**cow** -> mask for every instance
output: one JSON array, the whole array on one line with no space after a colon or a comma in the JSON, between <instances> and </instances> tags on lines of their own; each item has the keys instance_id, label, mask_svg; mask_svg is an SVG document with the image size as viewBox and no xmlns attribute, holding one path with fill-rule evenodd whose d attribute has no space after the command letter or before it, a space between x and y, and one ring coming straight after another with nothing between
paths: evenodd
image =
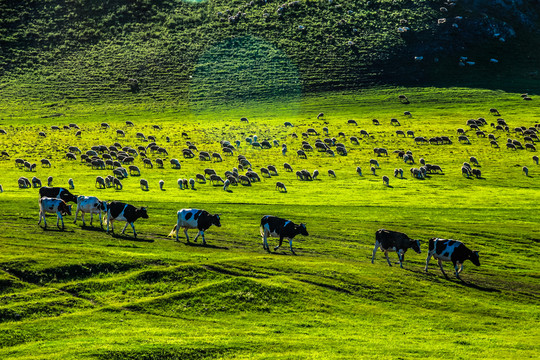
<instances>
[{"instance_id":1,"label":"cow","mask_svg":"<svg viewBox=\"0 0 540 360\"><path fill-rule=\"evenodd\" d=\"M59 227L59 222L61 219L62 225L61 229L64 230L64 226L63 215L71 215L71 209L72 205L67 205L65 201L58 198L44 197L39 198L39 208L40 208L38 225L40 225L42 220L44 221L44 228L47 228L45 213L57 213L57 227Z\"/></svg>"},{"instance_id":2,"label":"cow","mask_svg":"<svg viewBox=\"0 0 540 360\"><path fill-rule=\"evenodd\" d=\"M77 203L77 196L74 195L70 193L67 189L59 187L42 187L39 191L40 198L45 197L53 198L57 198L62 200L66 202L70 202Z\"/></svg>"},{"instance_id":3,"label":"cow","mask_svg":"<svg viewBox=\"0 0 540 360\"><path fill-rule=\"evenodd\" d=\"M462 242L448 239L433 238L429 240L429 248L424 271L427 272L429 262L432 256L436 259L444 276L448 278L443 268L442 263L444 261L452 261L455 271L456 277L461 280L459 274L462 270L464 261L469 260L476 266L480 266L479 256L479 252L468 249Z\"/></svg>"},{"instance_id":4,"label":"cow","mask_svg":"<svg viewBox=\"0 0 540 360\"><path fill-rule=\"evenodd\" d=\"M411 247L416 253L421 253L420 245L420 241L411 239L404 233L383 229L379 229L376 233L375 247L374 248L371 262L374 263L376 252L379 247L384 253L389 266L392 266L387 254L390 251L397 252L401 268L403 268L404 253Z\"/></svg>"},{"instance_id":5,"label":"cow","mask_svg":"<svg viewBox=\"0 0 540 360\"><path fill-rule=\"evenodd\" d=\"M284 238L288 238L291 252L295 254L292 245L293 238L298 234L308 236L306 225L302 223L296 224L289 220L270 215L262 216L260 227L260 231L263 241L263 249L270 251L267 239L268 236L275 237L279 237L279 245L273 248L275 252L282 244Z\"/></svg>"},{"instance_id":6,"label":"cow","mask_svg":"<svg viewBox=\"0 0 540 360\"><path fill-rule=\"evenodd\" d=\"M139 218L148 219L147 209L145 207L137 208L135 206L117 201L113 201L108 204L107 209L107 217L106 221L107 225L107 233L109 233L109 223L111 228L111 233L114 233L113 221L125 221L126 223L122 231L123 235L128 225L128 224L132 226L134 237L138 236L134 227L134 222Z\"/></svg>"},{"instance_id":7,"label":"cow","mask_svg":"<svg viewBox=\"0 0 540 360\"><path fill-rule=\"evenodd\" d=\"M204 210L194 209L182 209L177 212L177 222L173 228L169 235L171 237L176 235L176 241L178 241L179 229L183 227L187 242L189 242L188 229L198 229L199 231L194 240L195 242L199 236L202 235L202 241L203 245L206 245L204 234L204 232L213 225L221 228L220 217L219 213L213 215Z\"/></svg>"},{"instance_id":8,"label":"cow","mask_svg":"<svg viewBox=\"0 0 540 360\"><path fill-rule=\"evenodd\" d=\"M77 197L77 210L75 216L74 223L78 222L77 221L78 213L81 212L82 214L81 216L83 224L83 228L85 225L86 227L84 217L85 213L90 213L91 215L90 226L92 226L93 216L94 212L95 213L99 214L100 227L103 228L102 216L102 212L107 212L107 203L104 201L100 201L98 198L90 196L81 196L83 195Z\"/></svg>"}]
</instances>

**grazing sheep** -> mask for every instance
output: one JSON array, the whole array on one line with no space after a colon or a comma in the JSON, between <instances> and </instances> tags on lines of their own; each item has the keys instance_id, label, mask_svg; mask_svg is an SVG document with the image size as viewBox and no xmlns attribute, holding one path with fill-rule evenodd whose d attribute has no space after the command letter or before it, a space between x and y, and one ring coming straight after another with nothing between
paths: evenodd
<instances>
[{"instance_id":1,"label":"grazing sheep","mask_svg":"<svg viewBox=\"0 0 540 360\"><path fill-rule=\"evenodd\" d=\"M174 159L170 159L170 163L173 169L180 169L181 167L180 163L178 159L172 158Z\"/></svg>"},{"instance_id":2,"label":"grazing sheep","mask_svg":"<svg viewBox=\"0 0 540 360\"><path fill-rule=\"evenodd\" d=\"M525 149L530 149L532 151L536 151L536 147L532 144L527 143L526 145L525 143Z\"/></svg>"},{"instance_id":3,"label":"grazing sheep","mask_svg":"<svg viewBox=\"0 0 540 360\"><path fill-rule=\"evenodd\" d=\"M516 146L512 143L506 143L506 147L509 149L511 149L516 150Z\"/></svg>"},{"instance_id":4,"label":"grazing sheep","mask_svg":"<svg viewBox=\"0 0 540 360\"><path fill-rule=\"evenodd\" d=\"M67 160L75 160L77 159L75 154L74 154L70 152L69 152L65 154L67 155L66 156Z\"/></svg>"},{"instance_id":5,"label":"grazing sheep","mask_svg":"<svg viewBox=\"0 0 540 360\"><path fill-rule=\"evenodd\" d=\"M180 177L177 181L177 183L179 187L180 190L183 190L183 179L181 178Z\"/></svg>"},{"instance_id":6,"label":"grazing sheep","mask_svg":"<svg viewBox=\"0 0 540 360\"><path fill-rule=\"evenodd\" d=\"M354 125L356 126L358 125L356 121L352 119L351 119L346 122L350 125Z\"/></svg>"},{"instance_id":7,"label":"grazing sheep","mask_svg":"<svg viewBox=\"0 0 540 360\"><path fill-rule=\"evenodd\" d=\"M405 132L401 130L397 130L396 132L396 136L403 135L401 136L405 137Z\"/></svg>"},{"instance_id":8,"label":"grazing sheep","mask_svg":"<svg viewBox=\"0 0 540 360\"><path fill-rule=\"evenodd\" d=\"M391 125L399 126L401 125L398 120L399 119L393 118L391 120Z\"/></svg>"},{"instance_id":9,"label":"grazing sheep","mask_svg":"<svg viewBox=\"0 0 540 360\"><path fill-rule=\"evenodd\" d=\"M53 178L52 176L49 176L47 180L47 186L50 187L52 186Z\"/></svg>"},{"instance_id":10,"label":"grazing sheep","mask_svg":"<svg viewBox=\"0 0 540 360\"><path fill-rule=\"evenodd\" d=\"M314 171L312 176L313 180L317 180L316 179L319 174L319 171L318 170L314 170Z\"/></svg>"},{"instance_id":11,"label":"grazing sheep","mask_svg":"<svg viewBox=\"0 0 540 360\"><path fill-rule=\"evenodd\" d=\"M492 108L489 110L490 114L491 114L495 116L500 116L500 115L499 111L495 108Z\"/></svg>"},{"instance_id":12,"label":"grazing sheep","mask_svg":"<svg viewBox=\"0 0 540 360\"><path fill-rule=\"evenodd\" d=\"M490 146L493 147L499 148L498 142L494 140L491 140L490 142Z\"/></svg>"},{"instance_id":13,"label":"grazing sheep","mask_svg":"<svg viewBox=\"0 0 540 360\"><path fill-rule=\"evenodd\" d=\"M335 170L329 169L328 171L328 175L331 176L336 177L336 175L334 171Z\"/></svg>"},{"instance_id":14,"label":"grazing sheep","mask_svg":"<svg viewBox=\"0 0 540 360\"><path fill-rule=\"evenodd\" d=\"M96 187L101 189L102 188L106 188L105 179L102 177L97 175L95 185Z\"/></svg>"},{"instance_id":15,"label":"grazing sheep","mask_svg":"<svg viewBox=\"0 0 540 360\"><path fill-rule=\"evenodd\" d=\"M110 128L109 124L105 122L101 123L100 125L102 129L106 129Z\"/></svg>"},{"instance_id":16,"label":"grazing sheep","mask_svg":"<svg viewBox=\"0 0 540 360\"><path fill-rule=\"evenodd\" d=\"M41 188L42 186L41 180L38 178L34 176L31 181L32 185L32 187L37 188Z\"/></svg>"},{"instance_id":17,"label":"grazing sheep","mask_svg":"<svg viewBox=\"0 0 540 360\"><path fill-rule=\"evenodd\" d=\"M155 161L156 165L157 163L158 168L162 168L164 167L164 163L162 159L161 158L157 158Z\"/></svg>"},{"instance_id":18,"label":"grazing sheep","mask_svg":"<svg viewBox=\"0 0 540 360\"><path fill-rule=\"evenodd\" d=\"M116 130L117 137L118 136L125 137L125 132L122 130Z\"/></svg>"},{"instance_id":19,"label":"grazing sheep","mask_svg":"<svg viewBox=\"0 0 540 360\"><path fill-rule=\"evenodd\" d=\"M370 170L371 170L374 176L376 176L376 168L373 166L371 166Z\"/></svg>"},{"instance_id":20,"label":"grazing sheep","mask_svg":"<svg viewBox=\"0 0 540 360\"><path fill-rule=\"evenodd\" d=\"M306 153L302 150L298 150L297 153L297 155L301 158L307 159L307 157Z\"/></svg>"},{"instance_id":21,"label":"grazing sheep","mask_svg":"<svg viewBox=\"0 0 540 360\"><path fill-rule=\"evenodd\" d=\"M286 194L287 190L285 184L281 182L276 182L276 189L280 192L285 192Z\"/></svg>"},{"instance_id":22,"label":"grazing sheep","mask_svg":"<svg viewBox=\"0 0 540 360\"><path fill-rule=\"evenodd\" d=\"M399 173L399 169L397 168L395 168L394 171L394 177L398 177Z\"/></svg>"},{"instance_id":23,"label":"grazing sheep","mask_svg":"<svg viewBox=\"0 0 540 360\"><path fill-rule=\"evenodd\" d=\"M535 156L532 157L532 159L536 164L537 166L539 163L539 157L535 155Z\"/></svg>"},{"instance_id":24,"label":"grazing sheep","mask_svg":"<svg viewBox=\"0 0 540 360\"><path fill-rule=\"evenodd\" d=\"M164 180L159 180L159 187L161 191L165 190L163 189L164 185Z\"/></svg>"},{"instance_id":25,"label":"grazing sheep","mask_svg":"<svg viewBox=\"0 0 540 360\"><path fill-rule=\"evenodd\" d=\"M195 190L195 180L192 178L189 179L189 184L192 190Z\"/></svg>"},{"instance_id":26,"label":"grazing sheep","mask_svg":"<svg viewBox=\"0 0 540 360\"><path fill-rule=\"evenodd\" d=\"M386 175L382 177L383 185L386 184L384 185L389 186L389 180L388 175L387 177Z\"/></svg>"},{"instance_id":27,"label":"grazing sheep","mask_svg":"<svg viewBox=\"0 0 540 360\"><path fill-rule=\"evenodd\" d=\"M23 189L28 188L32 187L31 186L30 180L25 177L20 177L18 180L18 184L19 188Z\"/></svg>"},{"instance_id":28,"label":"grazing sheep","mask_svg":"<svg viewBox=\"0 0 540 360\"><path fill-rule=\"evenodd\" d=\"M75 188L74 186L74 182L72 178L71 177L68 181L69 189L73 189Z\"/></svg>"},{"instance_id":29,"label":"grazing sheep","mask_svg":"<svg viewBox=\"0 0 540 360\"><path fill-rule=\"evenodd\" d=\"M48 167L50 168L51 166L51 162L47 159L41 159L41 163L42 167Z\"/></svg>"},{"instance_id":30,"label":"grazing sheep","mask_svg":"<svg viewBox=\"0 0 540 360\"><path fill-rule=\"evenodd\" d=\"M380 125L379 121L376 119L372 119L373 126L374 125Z\"/></svg>"},{"instance_id":31,"label":"grazing sheep","mask_svg":"<svg viewBox=\"0 0 540 360\"><path fill-rule=\"evenodd\" d=\"M458 137L458 141L461 143L471 144L470 141L467 136L463 135L461 135Z\"/></svg>"},{"instance_id":32,"label":"grazing sheep","mask_svg":"<svg viewBox=\"0 0 540 360\"><path fill-rule=\"evenodd\" d=\"M407 116L412 117L412 115L410 111L404 111L404 116Z\"/></svg>"},{"instance_id":33,"label":"grazing sheep","mask_svg":"<svg viewBox=\"0 0 540 360\"><path fill-rule=\"evenodd\" d=\"M324 152L328 155L334 157L335 155L334 151L330 149L328 149Z\"/></svg>"},{"instance_id":34,"label":"grazing sheep","mask_svg":"<svg viewBox=\"0 0 540 360\"><path fill-rule=\"evenodd\" d=\"M352 143L356 145L359 145L359 141L357 137L354 136L350 137L351 144Z\"/></svg>"},{"instance_id":35,"label":"grazing sheep","mask_svg":"<svg viewBox=\"0 0 540 360\"><path fill-rule=\"evenodd\" d=\"M214 185L218 185L216 184L220 182L223 184L224 184L224 180L218 175L217 174L214 174L210 175L210 183Z\"/></svg>"},{"instance_id":36,"label":"grazing sheep","mask_svg":"<svg viewBox=\"0 0 540 360\"><path fill-rule=\"evenodd\" d=\"M470 162L478 166L480 165L477 159L475 158L477 157L471 156L470 158Z\"/></svg>"},{"instance_id":37,"label":"grazing sheep","mask_svg":"<svg viewBox=\"0 0 540 360\"><path fill-rule=\"evenodd\" d=\"M239 120L242 122L250 123L249 122L249 120L245 117L243 117Z\"/></svg>"},{"instance_id":38,"label":"grazing sheep","mask_svg":"<svg viewBox=\"0 0 540 360\"><path fill-rule=\"evenodd\" d=\"M118 178L113 178L113 179L112 183L116 191L117 190L122 190L123 188L123 186L121 182Z\"/></svg>"},{"instance_id":39,"label":"grazing sheep","mask_svg":"<svg viewBox=\"0 0 540 360\"><path fill-rule=\"evenodd\" d=\"M466 175L468 179L470 177L472 172L470 168L466 166L462 166L461 169L462 175Z\"/></svg>"},{"instance_id":40,"label":"grazing sheep","mask_svg":"<svg viewBox=\"0 0 540 360\"><path fill-rule=\"evenodd\" d=\"M134 126L133 122L131 121L125 121L126 126Z\"/></svg>"},{"instance_id":41,"label":"grazing sheep","mask_svg":"<svg viewBox=\"0 0 540 360\"><path fill-rule=\"evenodd\" d=\"M529 175L529 173L528 175L529 171L527 167L525 166L523 166L522 171L525 175L526 176L528 177Z\"/></svg>"},{"instance_id":42,"label":"grazing sheep","mask_svg":"<svg viewBox=\"0 0 540 360\"><path fill-rule=\"evenodd\" d=\"M481 170L479 169L472 169L472 175L473 175L477 178L481 178Z\"/></svg>"},{"instance_id":43,"label":"grazing sheep","mask_svg":"<svg viewBox=\"0 0 540 360\"><path fill-rule=\"evenodd\" d=\"M240 175L239 178L240 183L245 186L251 186L251 182L250 178L244 175Z\"/></svg>"},{"instance_id":44,"label":"grazing sheep","mask_svg":"<svg viewBox=\"0 0 540 360\"><path fill-rule=\"evenodd\" d=\"M378 161L374 159L370 159L369 164L372 165L376 166L378 168L380 167Z\"/></svg>"},{"instance_id":45,"label":"grazing sheep","mask_svg":"<svg viewBox=\"0 0 540 360\"><path fill-rule=\"evenodd\" d=\"M322 117L324 117L324 112L323 114L322 112L318 114L317 118L318 120Z\"/></svg>"},{"instance_id":46,"label":"grazing sheep","mask_svg":"<svg viewBox=\"0 0 540 360\"><path fill-rule=\"evenodd\" d=\"M359 166L357 166L356 169L357 174L360 176L362 176L362 174L361 167Z\"/></svg>"},{"instance_id":47,"label":"grazing sheep","mask_svg":"<svg viewBox=\"0 0 540 360\"><path fill-rule=\"evenodd\" d=\"M408 98L404 95L399 95L398 98L400 101L400 102L405 104L409 104L409 102Z\"/></svg>"},{"instance_id":48,"label":"grazing sheep","mask_svg":"<svg viewBox=\"0 0 540 360\"><path fill-rule=\"evenodd\" d=\"M284 126L287 127L293 127L293 124L292 123L287 121L287 122L284 123Z\"/></svg>"},{"instance_id":49,"label":"grazing sheep","mask_svg":"<svg viewBox=\"0 0 540 360\"><path fill-rule=\"evenodd\" d=\"M141 189L145 191L149 191L149 186L148 181L144 179L140 179L140 185Z\"/></svg>"},{"instance_id":50,"label":"grazing sheep","mask_svg":"<svg viewBox=\"0 0 540 360\"><path fill-rule=\"evenodd\" d=\"M270 178L271 176L271 175L268 169L263 167L261 168L260 169L261 174L264 178L265 176Z\"/></svg>"},{"instance_id":51,"label":"grazing sheep","mask_svg":"<svg viewBox=\"0 0 540 360\"><path fill-rule=\"evenodd\" d=\"M413 154L405 154L403 157L403 159L405 163L409 163L414 164L414 159L412 155Z\"/></svg>"},{"instance_id":52,"label":"grazing sheep","mask_svg":"<svg viewBox=\"0 0 540 360\"><path fill-rule=\"evenodd\" d=\"M304 180L304 176L302 172L303 171L296 171L296 178L300 180Z\"/></svg>"}]
</instances>

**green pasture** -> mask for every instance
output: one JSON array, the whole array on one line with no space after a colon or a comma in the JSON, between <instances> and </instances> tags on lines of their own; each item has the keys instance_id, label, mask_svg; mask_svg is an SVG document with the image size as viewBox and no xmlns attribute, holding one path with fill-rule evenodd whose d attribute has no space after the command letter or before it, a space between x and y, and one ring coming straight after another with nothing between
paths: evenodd
<instances>
[{"instance_id":1,"label":"green pasture","mask_svg":"<svg viewBox=\"0 0 540 360\"><path fill-rule=\"evenodd\" d=\"M507 138L525 141L513 128L540 123L539 99L524 102L518 93L458 88L380 88L353 92L284 97L269 101L210 103L144 102L88 102L68 100L53 102L12 101L0 104L0 146L10 156L0 160L0 279L0 358L5 359L384 359L537 358L539 351L540 269L538 265L540 169L531 159L537 152L505 149ZM38 189L18 189L18 177L39 177L43 183L52 175L54 185L67 187L67 179L74 178L74 194L93 195L105 200L120 200L148 208L149 219L135 222L139 236L119 235L124 224L116 223L114 236L104 233L95 218L93 227L73 223L73 216L65 216L66 231L56 229L54 216L48 215L48 230L38 226ZM135 146L149 144L135 137L136 132L155 136L159 145L168 149L164 169L146 169L136 157L142 175L122 179L123 190L95 188L95 177L111 174L112 170L93 170L79 160L65 160L68 145L78 146L83 152L95 144ZM275 164L280 174L249 186L231 186L228 193L219 186L196 183L196 190L180 190L176 184L178 178L191 178L211 167L220 175L238 165L236 156L243 153L260 175L260 168ZM424 272L427 242L431 237L454 238L480 252L480 268L466 261L461 282L454 278L450 263L444 266L450 277L446 280L432 259L429 273ZM167 238L180 208L201 208L221 215L222 228L211 227L206 233L208 246ZM270 254L262 249L259 231L260 218L267 213L306 223L310 235L294 239L295 257L286 245ZM398 268L396 254L389 254L395 266L389 267L380 251L371 265L375 230L382 228L400 231L423 241L422 254L406 253L404 269ZM189 140L201 150L222 153L219 140L242 141L232 157L223 155L223 163L182 158L182 150ZM316 138L335 137L347 146L348 156L330 156L315 150L301 160L296 154L303 139L313 145ZM492 148L487 140L467 131L471 145L458 143L456 128L467 129L466 120L484 117L488 123L482 130L496 136L501 148ZM396 130L413 130L418 137L450 136L452 145L416 145L411 137L396 136ZM408 171L422 159L441 166L444 172L415 180ZM482 178L465 178L460 167L473 155L479 160ZM282 169L285 161L296 170L320 170L318 180L302 181ZM251 135L280 144L264 151L250 147L244 139ZM509 126L510 132L498 131L488 125L498 119L488 111L496 107ZM16 157L38 164L35 173L14 167ZM405 164L393 150L412 150L416 164ZM83 133L78 139L72 130L50 130L75 122ZM387 148L390 156L376 157L374 147ZM377 159L381 167L372 175L368 160ZM179 158L182 169L171 169L168 159ZM139 188L140 177L150 182L148 193ZM275 189L276 180L284 183L288 191L282 194ZM393 177L394 168L404 168L404 179ZM319 132L319 136L301 137L310 127ZM42 168L40 159L50 158L52 168ZM403 105L397 97L405 94L411 102ZM382 175L390 176L390 187L382 184ZM117 128L126 131L126 138L115 135ZM351 144L350 136L358 136L360 145ZM159 191L158 180L165 180L165 191ZM401 126L391 126L390 118L397 118ZM110 130L102 130L99 123L108 122ZM281 144L288 146L288 154L281 154ZM347 125L349 119L357 120L358 126ZM366 130L371 136L360 137L360 130ZM135 127L126 127L125 120L133 121ZM529 168L529 176L523 175L522 166ZM336 177L327 176L329 168L335 171ZM161 156L147 152L152 161Z\"/></svg>"}]
</instances>

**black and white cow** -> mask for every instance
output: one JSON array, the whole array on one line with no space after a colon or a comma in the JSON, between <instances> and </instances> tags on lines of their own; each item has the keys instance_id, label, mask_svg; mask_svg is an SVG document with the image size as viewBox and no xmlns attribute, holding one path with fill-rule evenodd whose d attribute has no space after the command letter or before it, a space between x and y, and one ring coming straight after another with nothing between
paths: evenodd
<instances>
[{"instance_id":1,"label":"black and white cow","mask_svg":"<svg viewBox=\"0 0 540 360\"><path fill-rule=\"evenodd\" d=\"M109 223L111 226L111 232L114 233L113 221L125 221L126 223L122 231L123 235L128 225L131 225L135 238L137 234L134 227L134 222L139 218L148 219L147 211L145 207L137 208L135 206L117 201L112 202L108 203L107 210L107 234L109 231Z\"/></svg>"},{"instance_id":2,"label":"black and white cow","mask_svg":"<svg viewBox=\"0 0 540 360\"><path fill-rule=\"evenodd\" d=\"M90 226L92 226L93 214L99 214L100 225L103 229L102 212L107 213L107 203L104 201L100 201L97 197L89 196L81 196L83 195L77 197L77 210L75 216L74 223L76 223L79 212L82 212L81 217L83 222L83 226L85 226L85 221L84 216L86 212L91 214Z\"/></svg>"},{"instance_id":3,"label":"black and white cow","mask_svg":"<svg viewBox=\"0 0 540 360\"><path fill-rule=\"evenodd\" d=\"M298 225L289 220L269 215L267 215L262 217L260 227L260 231L263 241L263 249L269 251L269 246L267 240L268 236L275 237L279 237L279 245L273 248L275 252L282 244L284 238L288 238L291 252L295 254L292 245L293 238L297 235L301 235L308 236L306 225L302 223Z\"/></svg>"},{"instance_id":4,"label":"black and white cow","mask_svg":"<svg viewBox=\"0 0 540 360\"><path fill-rule=\"evenodd\" d=\"M213 225L221 228L220 217L219 213L213 215L204 210L192 209L182 209L177 212L177 222L169 235L171 237L176 234L176 241L178 241L179 228L183 228L188 242L189 242L188 229L198 229L199 231L194 241L202 234L203 244L206 244L204 232Z\"/></svg>"},{"instance_id":5,"label":"black and white cow","mask_svg":"<svg viewBox=\"0 0 540 360\"><path fill-rule=\"evenodd\" d=\"M454 240L446 239L433 238L429 240L429 249L426 261L425 272L428 272L428 264L432 256L436 259L444 276L447 277L442 265L442 261L452 261L455 271L456 277L460 279L459 274L462 270L464 261L469 260L477 266L480 266L479 256L479 252L468 249L462 242Z\"/></svg>"},{"instance_id":6,"label":"black and white cow","mask_svg":"<svg viewBox=\"0 0 540 360\"><path fill-rule=\"evenodd\" d=\"M77 203L77 196L70 193L70 191L64 188L60 187L41 187L39 191L40 198L43 197L56 198L64 200L66 202L72 202Z\"/></svg>"},{"instance_id":7,"label":"black and white cow","mask_svg":"<svg viewBox=\"0 0 540 360\"><path fill-rule=\"evenodd\" d=\"M420 245L420 241L411 239L404 233L383 229L379 229L376 233L376 239L371 262L374 263L376 252L379 247L384 253L389 266L392 266L388 256L388 251L397 252L401 268L403 268L404 255L409 248L413 249L416 253L421 253Z\"/></svg>"},{"instance_id":8,"label":"black and white cow","mask_svg":"<svg viewBox=\"0 0 540 360\"><path fill-rule=\"evenodd\" d=\"M64 227L63 215L71 215L71 205L67 205L66 202L61 199L52 198L48 197L41 197L39 200L39 208L40 208L38 225L40 225L42 220L44 221L44 228L47 228L47 225L45 215L47 213L53 213L57 214L57 227L59 227L59 221L62 221L62 226L61 228L63 231Z\"/></svg>"}]
</instances>

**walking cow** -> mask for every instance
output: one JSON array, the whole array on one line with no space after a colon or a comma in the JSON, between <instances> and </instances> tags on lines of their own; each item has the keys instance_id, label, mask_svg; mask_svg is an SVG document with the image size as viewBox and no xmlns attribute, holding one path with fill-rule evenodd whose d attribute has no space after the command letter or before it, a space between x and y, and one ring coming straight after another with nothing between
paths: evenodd
<instances>
[{"instance_id":1,"label":"walking cow","mask_svg":"<svg viewBox=\"0 0 540 360\"><path fill-rule=\"evenodd\" d=\"M61 221L62 225L61 229L64 230L64 226L63 215L71 215L71 205L67 205L66 202L61 199L46 197L41 197L39 200L39 206L40 208L38 225L40 225L42 220L44 221L44 228L47 228L45 213L53 213L57 214L57 227L59 227L59 221Z\"/></svg>"},{"instance_id":2,"label":"walking cow","mask_svg":"<svg viewBox=\"0 0 540 360\"><path fill-rule=\"evenodd\" d=\"M267 215L261 219L260 232L263 239L263 249L269 251L269 246L267 240L268 236L280 238L278 246L274 247L275 252L282 244L284 238L288 238L291 252L295 255L295 253L292 247L292 242L294 237L299 234L306 236L309 235L306 228L306 225L302 223L298 225L289 220L273 216Z\"/></svg>"},{"instance_id":3,"label":"walking cow","mask_svg":"<svg viewBox=\"0 0 540 360\"><path fill-rule=\"evenodd\" d=\"M444 276L447 277L442 265L442 261L452 261L455 271L456 277L461 280L459 274L462 270L464 261L469 260L476 266L480 266L479 256L479 252L468 249L462 242L454 240L449 240L437 238L433 238L429 240L429 249L426 261L425 272L427 272L429 262L432 256L436 259Z\"/></svg>"},{"instance_id":4,"label":"walking cow","mask_svg":"<svg viewBox=\"0 0 540 360\"><path fill-rule=\"evenodd\" d=\"M91 217L90 222L90 226L92 226L93 218L93 214L99 214L100 227L103 228L102 216L102 212L107 213L107 203L104 201L100 201L97 197L89 196L81 196L83 195L77 197L77 210L75 216L74 223L76 223L79 212L82 212L81 216L83 224L83 227L86 226L84 217L85 213L90 213Z\"/></svg>"},{"instance_id":5,"label":"walking cow","mask_svg":"<svg viewBox=\"0 0 540 360\"><path fill-rule=\"evenodd\" d=\"M203 245L206 245L204 234L204 232L213 225L221 228L220 217L219 213L213 215L204 210L192 209L182 209L177 212L177 222L173 228L169 235L171 237L176 235L176 241L178 241L179 228L183 228L188 243L189 241L189 237L187 233L188 229L198 229L199 231L193 241L197 241L198 236L202 235Z\"/></svg>"},{"instance_id":6,"label":"walking cow","mask_svg":"<svg viewBox=\"0 0 540 360\"><path fill-rule=\"evenodd\" d=\"M71 193L67 189L60 187L40 187L39 192L40 198L45 197L62 199L63 200L67 203L68 202L72 202L77 203L77 196L76 196Z\"/></svg>"},{"instance_id":7,"label":"walking cow","mask_svg":"<svg viewBox=\"0 0 540 360\"><path fill-rule=\"evenodd\" d=\"M371 262L374 263L376 252L379 247L384 253L389 266L392 266L388 256L388 251L397 252L401 268L403 268L404 253L411 247L416 253L421 253L420 245L420 241L411 239L404 233L383 229L379 229L376 233L376 239Z\"/></svg>"},{"instance_id":8,"label":"walking cow","mask_svg":"<svg viewBox=\"0 0 540 360\"><path fill-rule=\"evenodd\" d=\"M126 223L122 231L123 235L128 225L128 224L132 226L134 237L138 236L137 235L134 226L134 222L139 218L148 219L147 211L145 207L137 208L135 206L117 201L114 201L108 204L107 215L106 224L107 222L107 234L109 231L109 223L111 226L111 232L114 233L114 227L112 223L114 221L125 221Z\"/></svg>"}]
</instances>

